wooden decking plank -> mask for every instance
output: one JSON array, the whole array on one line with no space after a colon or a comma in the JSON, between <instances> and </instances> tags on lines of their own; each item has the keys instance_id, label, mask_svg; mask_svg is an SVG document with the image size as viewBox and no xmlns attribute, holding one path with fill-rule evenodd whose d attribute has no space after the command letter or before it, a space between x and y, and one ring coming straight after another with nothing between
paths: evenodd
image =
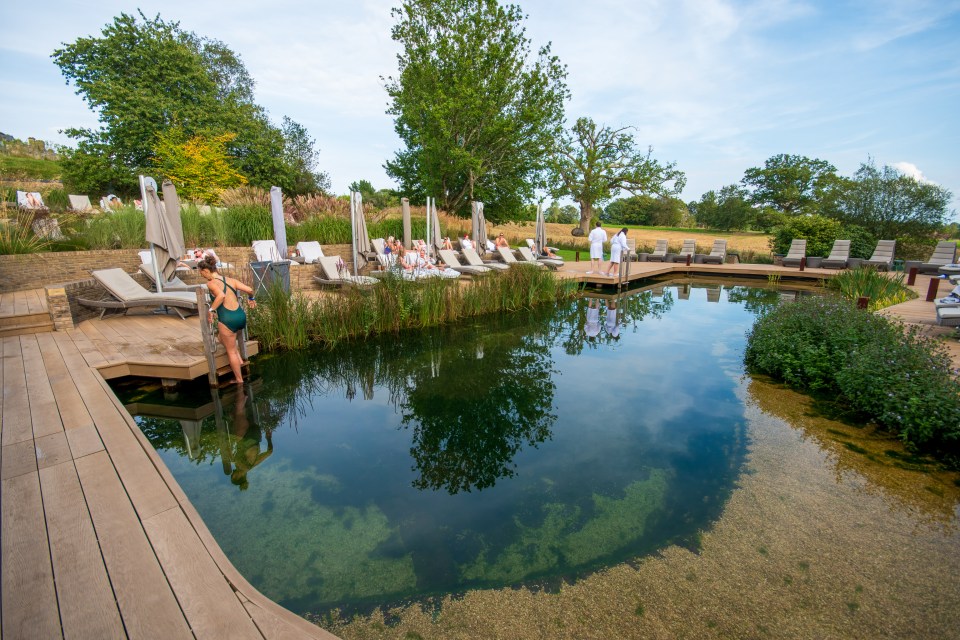
<instances>
[{"instance_id":1,"label":"wooden decking plank","mask_svg":"<svg viewBox=\"0 0 960 640\"><path fill-rule=\"evenodd\" d=\"M62 623L67 638L119 638L125 635L115 596L113 592L74 463L70 461L40 469L39 475L46 516L55 583Z\"/></svg>"},{"instance_id":2,"label":"wooden decking plank","mask_svg":"<svg viewBox=\"0 0 960 640\"><path fill-rule=\"evenodd\" d=\"M106 449L110 452L110 456L119 473L124 480L124 484L140 517L145 518L175 506L176 501L163 481L155 471L152 463L138 443L127 420L132 420L127 413L117 409L107 392L101 385L98 374L83 365L83 358L76 349L71 339L58 333L56 339L61 352Z\"/></svg>"},{"instance_id":3,"label":"wooden decking plank","mask_svg":"<svg viewBox=\"0 0 960 640\"><path fill-rule=\"evenodd\" d=\"M20 336L21 349L23 361L34 437L38 438L63 431L63 426L53 393L50 385L40 349L35 335Z\"/></svg>"},{"instance_id":4,"label":"wooden decking plank","mask_svg":"<svg viewBox=\"0 0 960 640\"><path fill-rule=\"evenodd\" d=\"M97 349L104 357L106 361L111 363L126 360L125 354L121 350L115 340L110 337L106 336L91 322L87 321L80 324L78 328Z\"/></svg>"},{"instance_id":5,"label":"wooden decking plank","mask_svg":"<svg viewBox=\"0 0 960 640\"><path fill-rule=\"evenodd\" d=\"M72 460L71 451L65 433L61 431L57 433L38 438L34 442L36 454L36 462L39 469L42 469L60 464L64 462Z\"/></svg>"},{"instance_id":6,"label":"wooden decking plank","mask_svg":"<svg viewBox=\"0 0 960 640\"><path fill-rule=\"evenodd\" d=\"M0 481L0 540L2 559L0 590L0 608L3 632L10 638L62 638L62 633L52 568L38 472L31 472Z\"/></svg>"},{"instance_id":7,"label":"wooden decking plank","mask_svg":"<svg viewBox=\"0 0 960 640\"><path fill-rule=\"evenodd\" d=\"M300 640L322 638L328 638L332 640L337 640L336 636L316 626L317 633L312 633L295 627L269 612L257 604L246 600L243 605L247 612L254 621L264 637L273 640Z\"/></svg>"},{"instance_id":8,"label":"wooden decking plank","mask_svg":"<svg viewBox=\"0 0 960 640\"><path fill-rule=\"evenodd\" d=\"M75 465L89 510L127 634L131 638L193 638L186 621L127 494L106 452L99 452L76 460Z\"/></svg>"},{"instance_id":9,"label":"wooden decking plank","mask_svg":"<svg viewBox=\"0 0 960 640\"><path fill-rule=\"evenodd\" d=\"M258 640L263 638L248 615L180 509L172 509L145 520L143 525L189 623L198 638L247 638Z\"/></svg>"},{"instance_id":10,"label":"wooden decking plank","mask_svg":"<svg viewBox=\"0 0 960 640\"><path fill-rule=\"evenodd\" d=\"M76 348L84 357L84 364L90 367L94 367L106 364L106 360L103 356L82 332L76 328L65 332L71 339Z\"/></svg>"},{"instance_id":11,"label":"wooden decking plank","mask_svg":"<svg viewBox=\"0 0 960 640\"><path fill-rule=\"evenodd\" d=\"M48 310L46 299L45 289L36 289L32 291L33 297L28 299L28 306L30 313L41 313L49 311Z\"/></svg>"},{"instance_id":12,"label":"wooden decking plank","mask_svg":"<svg viewBox=\"0 0 960 640\"><path fill-rule=\"evenodd\" d=\"M83 400L69 371L54 337L52 334L37 335L37 340L55 399L57 403L65 431L82 427L93 426L93 421L84 405Z\"/></svg>"},{"instance_id":13,"label":"wooden decking plank","mask_svg":"<svg viewBox=\"0 0 960 640\"><path fill-rule=\"evenodd\" d=\"M0 443L5 446L14 443L32 439L33 437L25 374L20 345L19 337L9 337L3 339L3 411L0 423Z\"/></svg>"},{"instance_id":14,"label":"wooden decking plank","mask_svg":"<svg viewBox=\"0 0 960 640\"><path fill-rule=\"evenodd\" d=\"M26 315L30 313L27 299L26 292L22 291L14 292L14 315Z\"/></svg>"},{"instance_id":15,"label":"wooden decking plank","mask_svg":"<svg viewBox=\"0 0 960 640\"><path fill-rule=\"evenodd\" d=\"M30 439L3 446L2 451L2 467L0 467L0 478L7 479L30 473L36 473L38 468L37 464L36 449L34 440Z\"/></svg>"},{"instance_id":16,"label":"wooden decking plank","mask_svg":"<svg viewBox=\"0 0 960 640\"><path fill-rule=\"evenodd\" d=\"M15 315L15 302L13 292L0 294L0 316L11 316Z\"/></svg>"}]
</instances>

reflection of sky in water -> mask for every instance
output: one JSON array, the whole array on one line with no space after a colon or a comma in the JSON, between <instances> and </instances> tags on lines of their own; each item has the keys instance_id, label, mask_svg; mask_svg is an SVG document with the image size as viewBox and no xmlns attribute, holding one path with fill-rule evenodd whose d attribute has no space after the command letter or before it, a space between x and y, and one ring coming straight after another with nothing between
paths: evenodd
<instances>
[{"instance_id":1,"label":"reflection of sky in water","mask_svg":"<svg viewBox=\"0 0 960 640\"><path fill-rule=\"evenodd\" d=\"M663 297L645 295L619 301L619 339L605 326L611 301L599 300L600 335L591 341L586 334L587 301L580 300L550 316L549 310L500 319L487 317L459 327L366 341L306 357L293 354L261 359L257 366L263 385L255 394L263 429L273 428L273 455L248 473L249 488L239 492L222 470L218 454L232 437L218 433L210 417L204 425L203 445L209 455L199 464L180 456L176 422L145 430L232 561L262 592L297 611L317 611L330 606L388 602L404 597L577 573L646 553L709 525L734 481L744 451L742 406L735 395L745 338L753 317L741 304L708 301L706 288L690 288L688 298L669 286ZM233 429L231 398L225 400L226 429ZM291 397L301 412L293 419ZM313 383L311 392L292 389ZM239 409L253 415L249 401Z\"/></svg>"}]
</instances>

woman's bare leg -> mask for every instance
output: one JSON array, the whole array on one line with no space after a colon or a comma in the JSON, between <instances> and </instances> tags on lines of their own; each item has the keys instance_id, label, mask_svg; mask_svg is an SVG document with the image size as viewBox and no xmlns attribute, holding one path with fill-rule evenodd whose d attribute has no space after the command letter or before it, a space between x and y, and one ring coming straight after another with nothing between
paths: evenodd
<instances>
[{"instance_id":1,"label":"woman's bare leg","mask_svg":"<svg viewBox=\"0 0 960 640\"><path fill-rule=\"evenodd\" d=\"M234 382L240 385L243 381L241 369L241 358L238 350L236 334L229 330L223 323L219 323L219 338L225 349L230 367L234 375Z\"/></svg>"}]
</instances>

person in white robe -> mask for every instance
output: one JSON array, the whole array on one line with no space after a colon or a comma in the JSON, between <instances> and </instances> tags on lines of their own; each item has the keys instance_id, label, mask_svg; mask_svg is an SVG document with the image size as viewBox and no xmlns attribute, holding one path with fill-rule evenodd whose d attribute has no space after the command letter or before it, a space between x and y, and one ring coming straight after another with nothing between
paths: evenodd
<instances>
[{"instance_id":1,"label":"person in white robe","mask_svg":"<svg viewBox=\"0 0 960 640\"><path fill-rule=\"evenodd\" d=\"M611 252L610 257L610 264L605 275L609 277L616 277L619 273L620 264L622 256L628 249L626 235L627 227L616 233L610 241Z\"/></svg>"},{"instance_id":2,"label":"person in white robe","mask_svg":"<svg viewBox=\"0 0 960 640\"><path fill-rule=\"evenodd\" d=\"M588 339L592 339L597 337L600 331L599 308L597 298L588 298L588 307L586 313L585 334Z\"/></svg>"},{"instance_id":3,"label":"person in white robe","mask_svg":"<svg viewBox=\"0 0 960 640\"><path fill-rule=\"evenodd\" d=\"M607 234L601 227L601 223L598 219L594 228L590 233L588 237L590 244L590 248L591 270L587 272L588 274L596 272L600 273L602 269L603 253L603 245L607 240Z\"/></svg>"}]
</instances>

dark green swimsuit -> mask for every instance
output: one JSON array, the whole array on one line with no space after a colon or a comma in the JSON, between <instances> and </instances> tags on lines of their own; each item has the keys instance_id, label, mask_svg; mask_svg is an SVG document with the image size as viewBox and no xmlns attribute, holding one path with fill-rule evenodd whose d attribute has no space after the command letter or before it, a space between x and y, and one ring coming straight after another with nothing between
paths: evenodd
<instances>
[{"instance_id":1,"label":"dark green swimsuit","mask_svg":"<svg viewBox=\"0 0 960 640\"><path fill-rule=\"evenodd\" d=\"M237 299L238 304L238 308L234 310L227 309L223 303L216 310L219 321L235 333L244 328L246 324L246 315L243 309L240 305L240 299L237 290L226 282L225 277L221 276L224 286L232 291ZM216 299L212 292L209 295L212 302Z\"/></svg>"}]
</instances>

